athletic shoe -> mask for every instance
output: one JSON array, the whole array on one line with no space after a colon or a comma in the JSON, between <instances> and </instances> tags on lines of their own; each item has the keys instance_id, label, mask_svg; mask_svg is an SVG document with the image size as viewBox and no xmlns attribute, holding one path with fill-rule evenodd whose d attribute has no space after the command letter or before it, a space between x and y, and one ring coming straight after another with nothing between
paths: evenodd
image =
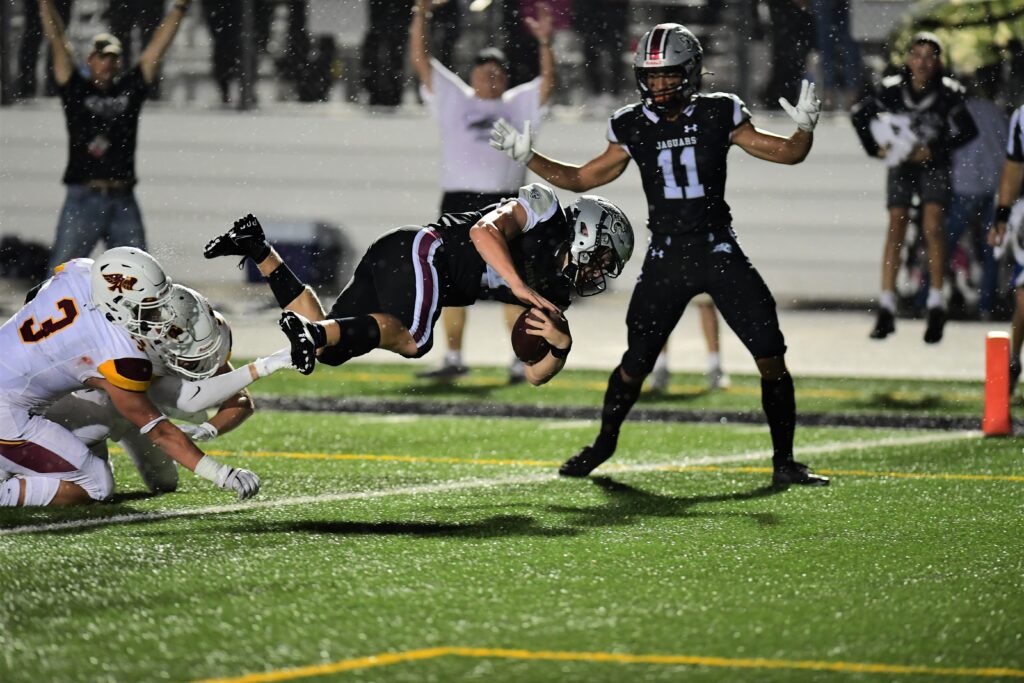
<instances>
[{"instance_id":1,"label":"athletic shoe","mask_svg":"<svg viewBox=\"0 0 1024 683\"><path fill-rule=\"evenodd\" d=\"M881 307L878 311L875 326L869 336L872 339L884 339L895 332L895 318L893 312Z\"/></svg>"},{"instance_id":2,"label":"athletic shoe","mask_svg":"<svg viewBox=\"0 0 1024 683\"><path fill-rule=\"evenodd\" d=\"M426 379L442 381L450 381L469 374L470 369L466 366L459 364L449 364L445 363L438 368L431 370L418 372L415 376L421 379Z\"/></svg>"},{"instance_id":3,"label":"athletic shoe","mask_svg":"<svg viewBox=\"0 0 1024 683\"><path fill-rule=\"evenodd\" d=\"M656 366L650 376L649 391L657 393L663 393L668 391L670 380L670 372L666 364L665 366Z\"/></svg>"},{"instance_id":4,"label":"athletic shoe","mask_svg":"<svg viewBox=\"0 0 1024 683\"><path fill-rule=\"evenodd\" d=\"M521 361L516 360L509 366L508 377L508 381L509 385L517 385L526 382L525 367Z\"/></svg>"},{"instance_id":5,"label":"athletic shoe","mask_svg":"<svg viewBox=\"0 0 1024 683\"><path fill-rule=\"evenodd\" d=\"M776 486L801 485L812 486L828 486L830 482L828 478L820 475L813 474L806 465L791 460L774 467L772 483Z\"/></svg>"},{"instance_id":6,"label":"athletic shoe","mask_svg":"<svg viewBox=\"0 0 1024 683\"><path fill-rule=\"evenodd\" d=\"M731 384L731 380L728 374L718 366L709 370L706 376L709 390L713 391L730 388Z\"/></svg>"},{"instance_id":7,"label":"athletic shoe","mask_svg":"<svg viewBox=\"0 0 1024 683\"><path fill-rule=\"evenodd\" d=\"M584 477L588 475L597 467L612 457L612 453L604 454L599 452L591 446L586 446L580 452L563 463L560 467L558 471L560 475L570 477Z\"/></svg>"},{"instance_id":8,"label":"athletic shoe","mask_svg":"<svg viewBox=\"0 0 1024 683\"><path fill-rule=\"evenodd\" d=\"M923 338L925 343L932 344L940 342L943 336L943 331L947 316L945 308L934 307L928 309L926 330Z\"/></svg>"},{"instance_id":9,"label":"athletic shoe","mask_svg":"<svg viewBox=\"0 0 1024 683\"><path fill-rule=\"evenodd\" d=\"M241 268L246 256L256 261L268 247L267 241L263 230L257 218L250 213L234 222L232 229L210 241L204 248L204 257L210 259L222 256L242 256L243 258L239 265Z\"/></svg>"},{"instance_id":10,"label":"athletic shoe","mask_svg":"<svg viewBox=\"0 0 1024 683\"><path fill-rule=\"evenodd\" d=\"M1019 357L1011 357L1009 367L1009 392L1011 396L1014 394L1021 374L1022 369L1021 362Z\"/></svg>"},{"instance_id":11,"label":"athletic shoe","mask_svg":"<svg viewBox=\"0 0 1024 683\"><path fill-rule=\"evenodd\" d=\"M313 372L316 362L316 344L310 326L314 324L292 311L283 311L279 323L282 330L288 338L291 346L291 356L292 364L301 374L308 375Z\"/></svg>"}]
</instances>

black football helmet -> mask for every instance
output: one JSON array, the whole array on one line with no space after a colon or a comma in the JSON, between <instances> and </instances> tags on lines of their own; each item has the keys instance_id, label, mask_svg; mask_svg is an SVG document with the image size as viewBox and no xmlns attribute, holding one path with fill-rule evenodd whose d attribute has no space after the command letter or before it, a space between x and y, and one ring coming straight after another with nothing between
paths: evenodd
<instances>
[{"instance_id":1,"label":"black football helmet","mask_svg":"<svg viewBox=\"0 0 1024 683\"><path fill-rule=\"evenodd\" d=\"M660 113L672 111L688 102L700 89L703 66L703 50L698 39L690 30L677 23L664 23L656 26L644 34L638 43L633 62L638 88L645 106ZM648 87L647 78L651 73L678 74L683 78L681 84L667 92L654 92Z\"/></svg>"}]
</instances>

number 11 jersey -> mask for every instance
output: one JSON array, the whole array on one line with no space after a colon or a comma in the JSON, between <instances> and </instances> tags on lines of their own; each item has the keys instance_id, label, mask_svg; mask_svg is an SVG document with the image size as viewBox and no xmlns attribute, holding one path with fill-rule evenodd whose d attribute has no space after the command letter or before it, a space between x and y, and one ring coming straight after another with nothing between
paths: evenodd
<instances>
[{"instance_id":1,"label":"number 11 jersey","mask_svg":"<svg viewBox=\"0 0 1024 683\"><path fill-rule=\"evenodd\" d=\"M655 234L686 234L704 231L720 232L731 226L731 212L724 198L730 137L733 131L752 117L739 97L726 93L696 94L677 119L670 121L639 103L627 106L615 112L609 120L608 136L609 142L621 145L638 165L648 205L648 228Z\"/></svg>"}]
</instances>

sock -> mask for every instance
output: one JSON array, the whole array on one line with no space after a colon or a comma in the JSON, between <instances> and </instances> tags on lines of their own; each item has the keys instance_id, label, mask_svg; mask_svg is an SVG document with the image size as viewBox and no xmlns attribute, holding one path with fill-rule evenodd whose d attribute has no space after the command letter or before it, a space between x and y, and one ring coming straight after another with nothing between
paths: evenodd
<instances>
[{"instance_id":1,"label":"sock","mask_svg":"<svg viewBox=\"0 0 1024 683\"><path fill-rule=\"evenodd\" d=\"M720 368L720 354L717 352L708 352L708 365L710 370L716 370Z\"/></svg>"},{"instance_id":2,"label":"sock","mask_svg":"<svg viewBox=\"0 0 1024 683\"><path fill-rule=\"evenodd\" d=\"M46 506L52 501L56 494L60 484L60 480L55 478L27 476L23 478L25 489L23 506Z\"/></svg>"},{"instance_id":3,"label":"sock","mask_svg":"<svg viewBox=\"0 0 1024 683\"><path fill-rule=\"evenodd\" d=\"M338 343L332 346L326 346L326 331L322 325L314 324L310 328L317 328L324 334L323 341L324 350L318 357L319 361L332 366L340 365L355 357L361 356L379 347L380 341L380 329L376 319L369 315L363 315L354 317L335 319L339 326L340 336ZM318 347L322 346L315 330L311 329Z\"/></svg>"},{"instance_id":4,"label":"sock","mask_svg":"<svg viewBox=\"0 0 1024 683\"><path fill-rule=\"evenodd\" d=\"M793 460L793 445L796 416L795 395L792 377L788 372L781 379L775 380L761 379L762 404L769 426L773 447L773 465L777 466Z\"/></svg>"},{"instance_id":5,"label":"sock","mask_svg":"<svg viewBox=\"0 0 1024 683\"><path fill-rule=\"evenodd\" d=\"M248 254L255 264L259 264L270 255L271 249L270 245L265 241L254 246Z\"/></svg>"},{"instance_id":6,"label":"sock","mask_svg":"<svg viewBox=\"0 0 1024 683\"><path fill-rule=\"evenodd\" d=\"M305 287L285 263L281 263L266 279L280 307L285 308L303 292Z\"/></svg>"},{"instance_id":7,"label":"sock","mask_svg":"<svg viewBox=\"0 0 1024 683\"><path fill-rule=\"evenodd\" d=\"M895 312L897 303L895 292L892 290L884 290L880 293L879 300L879 307L890 312Z\"/></svg>"},{"instance_id":8,"label":"sock","mask_svg":"<svg viewBox=\"0 0 1024 683\"><path fill-rule=\"evenodd\" d=\"M611 454L615 451L621 426L629 412L641 393L642 383L630 384L623 380L620 373L620 367L616 367L611 373L603 403L601 429L593 445L595 449L603 453Z\"/></svg>"},{"instance_id":9,"label":"sock","mask_svg":"<svg viewBox=\"0 0 1024 683\"><path fill-rule=\"evenodd\" d=\"M668 353L663 350L659 354L656 360L653 370L655 371L665 369L667 369L668 363Z\"/></svg>"},{"instance_id":10,"label":"sock","mask_svg":"<svg viewBox=\"0 0 1024 683\"><path fill-rule=\"evenodd\" d=\"M930 287L927 296L926 307L930 309L935 308L944 308L945 306L943 292L941 288Z\"/></svg>"},{"instance_id":11,"label":"sock","mask_svg":"<svg viewBox=\"0 0 1024 683\"><path fill-rule=\"evenodd\" d=\"M446 352L443 363L444 366L460 366L463 364L461 350L450 350Z\"/></svg>"}]
</instances>

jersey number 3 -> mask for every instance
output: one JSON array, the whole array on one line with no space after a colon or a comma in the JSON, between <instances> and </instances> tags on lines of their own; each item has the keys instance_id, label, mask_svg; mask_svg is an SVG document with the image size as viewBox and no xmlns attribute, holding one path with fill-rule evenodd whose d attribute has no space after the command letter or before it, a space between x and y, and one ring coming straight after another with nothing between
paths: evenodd
<instances>
[{"instance_id":1,"label":"jersey number 3","mask_svg":"<svg viewBox=\"0 0 1024 683\"><path fill-rule=\"evenodd\" d=\"M35 343L71 325L77 317L79 312L74 300L69 298L57 300L56 307L64 316L59 318L48 318L42 321L37 330L34 317L27 318L19 328L20 336L25 343Z\"/></svg>"},{"instance_id":2,"label":"jersey number 3","mask_svg":"<svg viewBox=\"0 0 1024 683\"><path fill-rule=\"evenodd\" d=\"M692 199L705 196L704 186L699 182L695 151L694 146L686 146L681 149L679 156L679 161L685 173L686 185L682 188L677 183L672 149L666 149L661 151L658 156L658 162L663 174L664 184L664 195L666 199Z\"/></svg>"}]
</instances>

